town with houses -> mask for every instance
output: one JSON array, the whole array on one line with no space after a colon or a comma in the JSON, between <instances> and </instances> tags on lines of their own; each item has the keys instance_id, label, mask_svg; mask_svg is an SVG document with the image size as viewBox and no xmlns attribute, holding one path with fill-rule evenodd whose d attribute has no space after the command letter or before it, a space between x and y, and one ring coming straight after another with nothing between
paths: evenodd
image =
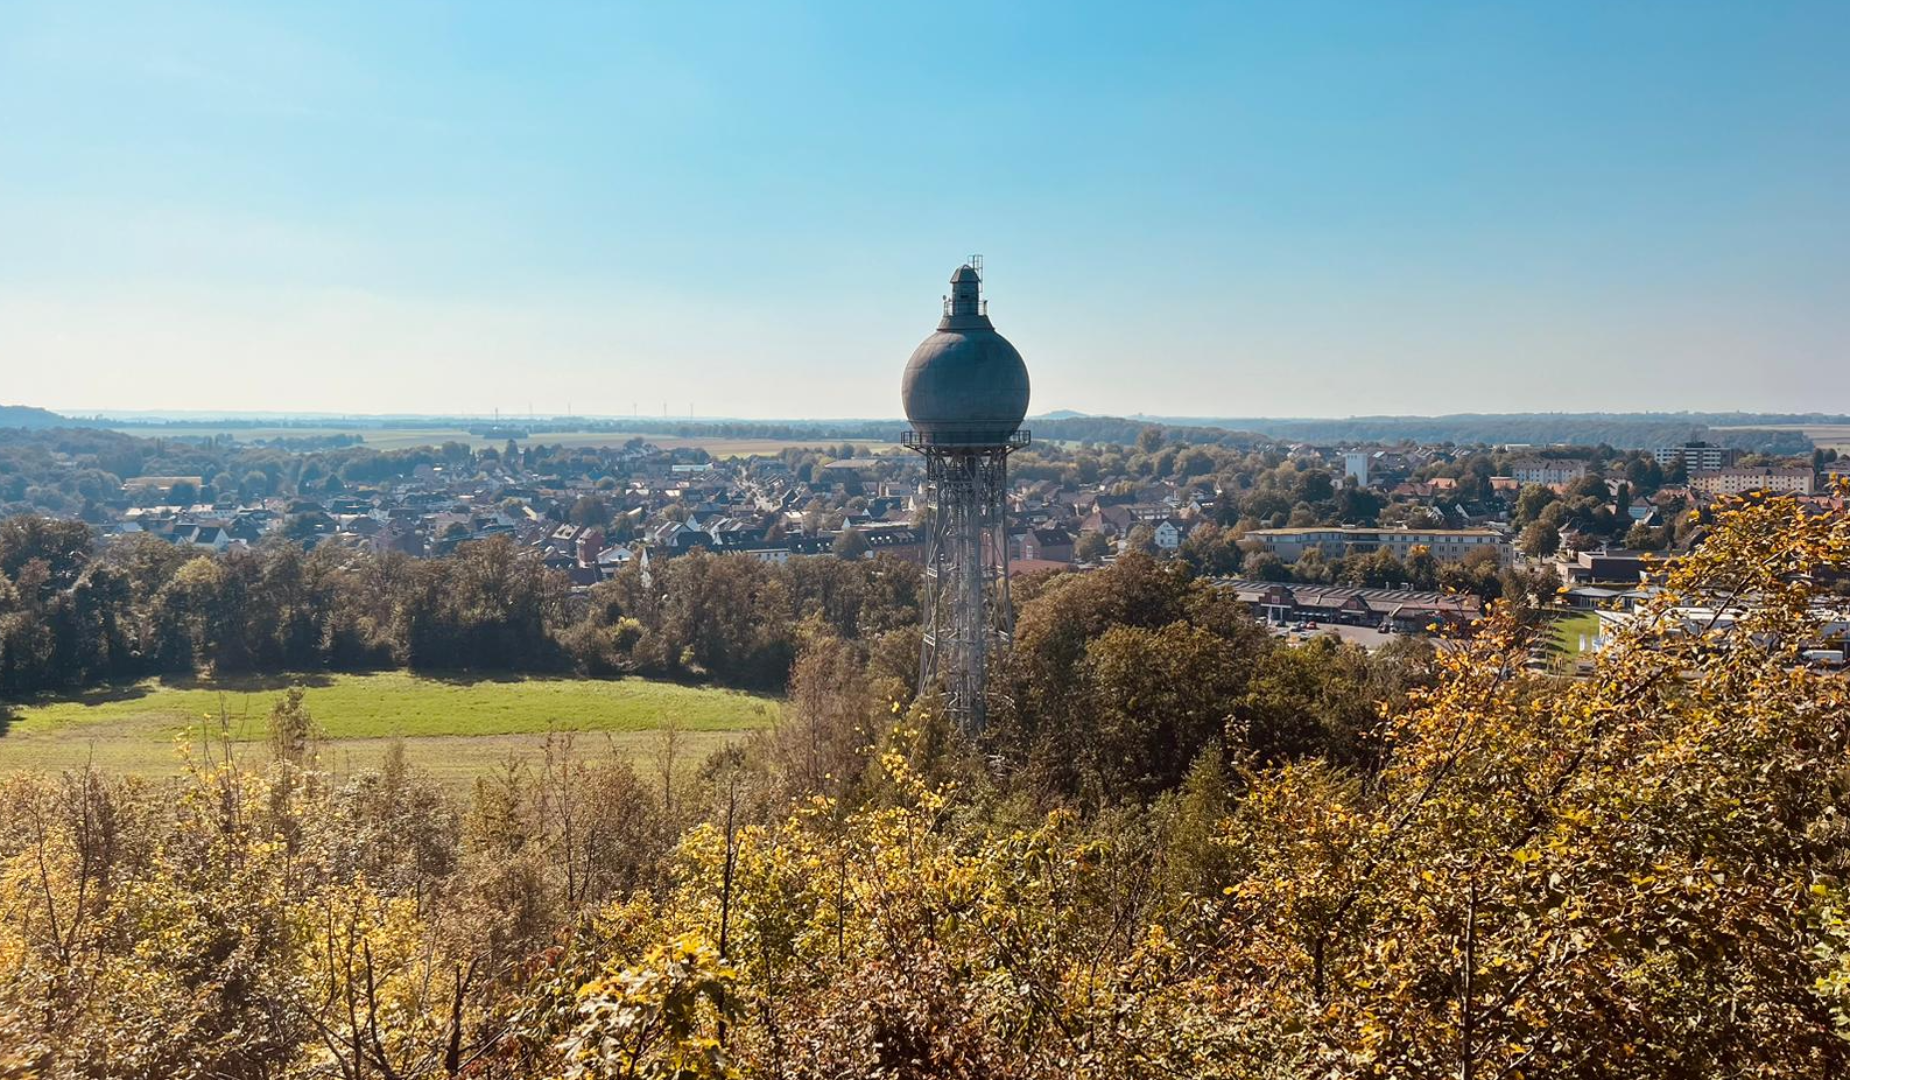
<instances>
[{"instance_id":1,"label":"town with houses","mask_svg":"<svg viewBox=\"0 0 1920 1080\"><path fill-rule=\"evenodd\" d=\"M1237 595L1278 633L1332 633L1367 646L1471 622L1507 579L1552 585L1555 605L1603 615L1588 647L1598 647L1610 612L1630 611L1648 592L1661 561L1689 545L1693 522L1717 500L1757 490L1833 507L1845 499L1848 459L1828 451L1793 457L1753 454L1701 440L1626 455L1578 447L1274 445L1236 450L1159 444L1155 435L1135 447L1036 445L1011 462L1007 568L1014 578L1089 570L1131 549L1188 563ZM89 499L78 511L103 541L143 534L212 554L278 541L435 558L477 540L504 535L582 593L625 569L704 551L776 563L804 556L924 560L928 499L920 459L887 446L842 444L725 458L634 438L619 446L554 452L548 448L428 448L400 472L355 483L336 471L289 494L213 482L205 475L144 474L123 479L115 499ZM1270 489L1287 513L1263 513L1257 493Z\"/></svg>"}]
</instances>

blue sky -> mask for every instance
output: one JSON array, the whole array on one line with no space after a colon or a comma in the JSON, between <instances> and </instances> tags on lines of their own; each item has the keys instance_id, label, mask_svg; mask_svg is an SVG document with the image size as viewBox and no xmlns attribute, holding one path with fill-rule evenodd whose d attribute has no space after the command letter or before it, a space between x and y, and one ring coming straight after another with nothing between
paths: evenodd
<instances>
[{"instance_id":1,"label":"blue sky","mask_svg":"<svg viewBox=\"0 0 1920 1080\"><path fill-rule=\"evenodd\" d=\"M1848 11L1837 3L657 4L64 3L0 6L0 401L82 409L653 413L772 416L897 416L899 368L936 319L949 272L980 251L996 323L1028 358L1036 411L1293 416L1529 410L1848 409Z\"/></svg>"}]
</instances>

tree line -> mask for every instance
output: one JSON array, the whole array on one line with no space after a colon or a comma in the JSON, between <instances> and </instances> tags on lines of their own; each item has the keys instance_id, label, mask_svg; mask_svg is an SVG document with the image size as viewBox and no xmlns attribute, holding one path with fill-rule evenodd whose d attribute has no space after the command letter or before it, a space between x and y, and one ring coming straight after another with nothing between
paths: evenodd
<instances>
[{"instance_id":1,"label":"tree line","mask_svg":"<svg viewBox=\"0 0 1920 1080\"><path fill-rule=\"evenodd\" d=\"M782 687L802 633L864 634L912 624L917 618L918 573L896 560L798 559L779 565L697 552L646 568L636 561L583 598L571 596L565 576L542 566L538 554L503 537L471 542L442 559L355 552L324 542L311 550L286 542L210 555L141 534L96 547L86 524L20 515L0 522L0 694L16 696L157 675L385 669L543 671L654 675L766 690Z\"/></svg>"}]
</instances>

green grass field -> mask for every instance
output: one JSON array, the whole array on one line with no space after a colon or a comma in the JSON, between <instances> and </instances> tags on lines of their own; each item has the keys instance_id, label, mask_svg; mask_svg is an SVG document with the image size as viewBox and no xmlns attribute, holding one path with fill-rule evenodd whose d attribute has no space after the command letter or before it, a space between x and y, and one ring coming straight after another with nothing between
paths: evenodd
<instances>
[{"instance_id":1,"label":"green grass field","mask_svg":"<svg viewBox=\"0 0 1920 1080\"><path fill-rule=\"evenodd\" d=\"M142 438L203 439L226 434L243 443L282 438L306 438L339 435L359 435L367 447L380 451L459 442L474 447L503 448L507 440L479 438L460 428L261 427L257 428L208 425L170 427L122 427L115 430ZM641 435L663 449L701 448L718 459L777 454L790 447L826 448L849 442L864 453L900 449L896 444L882 441L825 439L797 440L738 438L686 438L656 434ZM535 431L520 443L574 448L587 447L618 447L636 436L632 432Z\"/></svg>"},{"instance_id":2,"label":"green grass field","mask_svg":"<svg viewBox=\"0 0 1920 1080\"><path fill-rule=\"evenodd\" d=\"M464 782L512 754L537 754L549 732L573 732L577 751L591 753L617 747L649 759L669 721L677 721L689 754L704 756L738 734L773 723L779 707L777 699L735 691L693 687L635 678L611 680L507 676L444 678L401 673L191 681L148 680L134 685L9 706L0 723L0 769L61 770L91 761L107 770L155 776L178 770L181 745L195 750L216 739L222 714L244 761L258 756L271 705L291 685L304 685L307 705L323 738L321 762L344 771L375 765L391 739L404 738L411 761L450 781Z\"/></svg>"},{"instance_id":3,"label":"green grass field","mask_svg":"<svg viewBox=\"0 0 1920 1080\"><path fill-rule=\"evenodd\" d=\"M1550 628L1549 638L1553 650L1556 654L1571 659L1583 656L1579 647L1582 634L1586 637L1589 653L1597 647L1600 624L1599 614L1590 611L1565 613L1555 617Z\"/></svg>"}]
</instances>

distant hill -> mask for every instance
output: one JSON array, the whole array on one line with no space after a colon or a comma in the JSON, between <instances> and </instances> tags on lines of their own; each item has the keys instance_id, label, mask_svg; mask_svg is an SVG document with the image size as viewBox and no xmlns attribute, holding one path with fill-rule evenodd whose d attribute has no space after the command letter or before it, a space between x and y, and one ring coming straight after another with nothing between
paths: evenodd
<instances>
[{"instance_id":1,"label":"distant hill","mask_svg":"<svg viewBox=\"0 0 1920 1080\"><path fill-rule=\"evenodd\" d=\"M0 405L0 428L43 429L47 428L92 426L89 422L77 421L38 407L19 405Z\"/></svg>"}]
</instances>

